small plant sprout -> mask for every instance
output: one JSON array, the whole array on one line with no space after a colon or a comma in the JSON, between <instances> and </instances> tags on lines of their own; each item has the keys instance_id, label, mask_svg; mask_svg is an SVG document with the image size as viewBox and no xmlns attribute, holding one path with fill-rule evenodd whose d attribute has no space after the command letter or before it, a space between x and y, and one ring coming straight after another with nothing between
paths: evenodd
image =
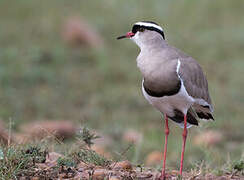
<instances>
[{"instance_id":1,"label":"small plant sprout","mask_svg":"<svg viewBox=\"0 0 244 180\"><path fill-rule=\"evenodd\" d=\"M241 171L243 171L244 169L244 160L240 159L242 160L239 160L235 162L234 162L233 166L234 170Z\"/></svg>"},{"instance_id":2,"label":"small plant sprout","mask_svg":"<svg viewBox=\"0 0 244 180\"><path fill-rule=\"evenodd\" d=\"M85 127L79 132L80 137L77 137L80 139L85 142L85 143L90 149L91 145L92 145L95 143L92 141L98 138L100 138L100 136L98 136L93 133L91 133L89 129Z\"/></svg>"}]
</instances>

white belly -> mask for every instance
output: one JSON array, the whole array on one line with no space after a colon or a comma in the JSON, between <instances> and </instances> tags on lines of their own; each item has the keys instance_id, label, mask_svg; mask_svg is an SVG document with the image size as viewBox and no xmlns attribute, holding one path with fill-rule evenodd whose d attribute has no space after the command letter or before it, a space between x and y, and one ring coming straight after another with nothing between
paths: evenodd
<instances>
[{"instance_id":1,"label":"white belly","mask_svg":"<svg viewBox=\"0 0 244 180\"><path fill-rule=\"evenodd\" d=\"M185 114L186 114L191 105L194 103L194 98L193 98L190 96L188 94L184 86L183 82L181 82L181 88L179 92L175 95L171 96L155 97L148 95L143 86L142 84L142 88L143 94L150 104L158 110L163 113L168 115L169 117L173 117L174 115L174 111L175 109L179 110Z\"/></svg>"}]
</instances>

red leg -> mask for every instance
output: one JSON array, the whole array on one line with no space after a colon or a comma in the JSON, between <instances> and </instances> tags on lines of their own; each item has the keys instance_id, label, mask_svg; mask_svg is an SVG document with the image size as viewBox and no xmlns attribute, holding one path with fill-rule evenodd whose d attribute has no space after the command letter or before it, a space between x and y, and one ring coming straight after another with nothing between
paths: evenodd
<instances>
[{"instance_id":1,"label":"red leg","mask_svg":"<svg viewBox=\"0 0 244 180\"><path fill-rule=\"evenodd\" d=\"M185 146L187 135L187 118L185 114L184 116L184 128L182 136L183 136L183 141L182 150L181 157L180 172L181 177L182 175L183 166L184 156Z\"/></svg>"},{"instance_id":2,"label":"red leg","mask_svg":"<svg viewBox=\"0 0 244 180\"><path fill-rule=\"evenodd\" d=\"M164 152L163 161L163 165L161 175L161 180L164 180L166 178L165 173L166 158L167 148L167 143L169 132L168 122L168 118L167 115L164 116L165 120L165 139Z\"/></svg>"}]
</instances>

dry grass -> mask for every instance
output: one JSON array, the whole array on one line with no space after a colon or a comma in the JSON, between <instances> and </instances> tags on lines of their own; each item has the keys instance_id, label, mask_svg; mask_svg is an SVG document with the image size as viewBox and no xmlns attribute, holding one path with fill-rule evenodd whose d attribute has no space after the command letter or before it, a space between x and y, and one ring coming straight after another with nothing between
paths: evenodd
<instances>
[{"instance_id":1,"label":"dry grass","mask_svg":"<svg viewBox=\"0 0 244 180\"><path fill-rule=\"evenodd\" d=\"M20 178L51 179L72 179L103 180L112 179L123 180L127 179L130 180L134 179L159 180L160 176L160 168L151 168L138 164L133 164L128 161L121 161L121 158L117 160L108 159L92 149L93 141L99 137L93 133L90 132L86 127L77 135L77 143L72 148L64 143L57 139L56 144L66 146L66 151L62 154L50 151L50 148L54 143L48 139L44 139L39 142L19 145L2 145L0 149L0 179L22 179ZM237 161L226 163L223 167L219 167L211 170L206 163L195 164L188 172L184 172L182 177L179 176L179 171L171 170L167 170L167 179L177 180L178 179L200 180L205 179L239 179L244 178L244 158ZM131 144L119 155L122 159L132 146Z\"/></svg>"},{"instance_id":2,"label":"dry grass","mask_svg":"<svg viewBox=\"0 0 244 180\"><path fill-rule=\"evenodd\" d=\"M0 179L9 179L32 178L41 179L46 178L57 179L59 178L96 180L103 179L115 178L119 180L132 179L136 179L155 180L160 178L160 171L156 169L137 165L132 165L129 161L114 162L98 154L94 151L83 147L75 150L71 153L64 155L52 152L50 154L45 148L45 150L35 145L26 147L22 146L13 146L6 148L0 148ZM210 179L239 179L244 178L244 161L241 160L237 162L228 164L223 168L211 170L202 164L188 172L184 172L182 179L197 180ZM167 170L167 178L172 180L177 179L181 179L179 175L179 171L171 170Z\"/></svg>"}]
</instances>

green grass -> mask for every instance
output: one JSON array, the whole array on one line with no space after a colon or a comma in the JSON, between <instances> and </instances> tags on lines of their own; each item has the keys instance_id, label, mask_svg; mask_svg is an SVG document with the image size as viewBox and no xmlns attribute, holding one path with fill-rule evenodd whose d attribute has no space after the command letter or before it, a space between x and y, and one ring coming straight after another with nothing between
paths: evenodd
<instances>
[{"instance_id":1,"label":"green grass","mask_svg":"<svg viewBox=\"0 0 244 180\"><path fill-rule=\"evenodd\" d=\"M244 105L244 83L243 79L244 55L244 24L243 1L218 0L214 1L208 0L195 1L189 0L176 1L168 0L163 1L155 0L151 1L145 0L127 2L106 0L94 1L55 0L51 1L12 1L2 0L0 6L0 116L7 124L10 118L14 122L13 129L17 131L20 125L25 122L46 119L66 119L74 122L78 125L85 125L110 136L113 140L109 148L113 154L123 151L128 145L121 138L122 133L129 128L142 132L144 137L140 147L133 147L124 155L130 160L137 154L136 163L143 163L146 154L154 150L161 150L163 146L163 125L160 114L155 111L146 101L142 95L140 88L141 84L141 76L136 66L135 60L139 50L131 41L116 41L116 37L130 30L132 24L137 21L144 20L153 20L162 25L169 43L181 49L198 60L208 77L210 91L215 109L215 121L198 128L191 128L186 150L185 167L189 168L197 162L204 160L211 167L221 166L229 159L238 160L244 152L244 133L243 129ZM84 17L101 35L104 39L104 46L101 50L85 49L73 49L63 42L60 35L65 21L70 16ZM169 144L167 164L174 169L178 168L181 148L181 129L170 123L171 133L169 137ZM195 146L192 142L194 137L206 129L215 129L223 133L225 138L222 143L209 148Z\"/></svg>"},{"instance_id":2,"label":"green grass","mask_svg":"<svg viewBox=\"0 0 244 180\"><path fill-rule=\"evenodd\" d=\"M45 162L47 152L39 147L37 146L30 146L26 147L22 146L12 146L10 147L0 148L2 154L0 162L0 179L18 179L18 177L28 175L26 176L31 175L35 172L34 168L36 164L37 163L41 163Z\"/></svg>"},{"instance_id":3,"label":"green grass","mask_svg":"<svg viewBox=\"0 0 244 180\"><path fill-rule=\"evenodd\" d=\"M14 179L18 179L21 177L33 177L48 178L46 177L53 178L57 178L59 173L60 174L63 172L70 172L72 168L76 168L79 163L83 162L88 165L104 167L107 167L111 162L104 157L91 150L84 147L77 147L70 152L63 156L58 158L55 165L53 165L50 162L45 164L48 152L47 147L44 150L45 144L39 142L38 145L32 144L33 145L23 146L23 145L0 148L0 152L2 152L0 158L0 180ZM41 168L40 164L44 164L46 168Z\"/></svg>"},{"instance_id":4,"label":"green grass","mask_svg":"<svg viewBox=\"0 0 244 180\"><path fill-rule=\"evenodd\" d=\"M93 175L94 169L101 169L112 170L118 162L116 161L112 167L111 164L113 162L98 154L94 151L84 146L77 146L72 148L70 152L67 152L59 157L56 161L56 165L51 159L52 163L48 160L49 156L46 155L49 153L45 143L39 143L37 144L33 144L26 146L22 145L5 147L0 149L0 179L6 180L9 179L17 179L27 177L31 177L48 178L55 179L61 176L66 174L66 176L71 175L73 178L75 174L76 175L80 168L86 169L90 172L89 177ZM216 178L216 176L235 177L244 177L244 158L238 160L225 162L223 165L214 168L214 169L210 167L208 162L196 162L189 168L189 172L184 176L191 177L207 177L208 174ZM153 169L148 170L148 168L143 165L137 165L141 170L139 171L147 173ZM111 171L114 175L118 175L118 170ZM135 171L131 171L135 174L139 173ZM158 172L160 172L160 168L158 168ZM178 178L181 179L180 175ZM82 165L78 164L82 163ZM170 172L167 173L171 174Z\"/></svg>"}]
</instances>

